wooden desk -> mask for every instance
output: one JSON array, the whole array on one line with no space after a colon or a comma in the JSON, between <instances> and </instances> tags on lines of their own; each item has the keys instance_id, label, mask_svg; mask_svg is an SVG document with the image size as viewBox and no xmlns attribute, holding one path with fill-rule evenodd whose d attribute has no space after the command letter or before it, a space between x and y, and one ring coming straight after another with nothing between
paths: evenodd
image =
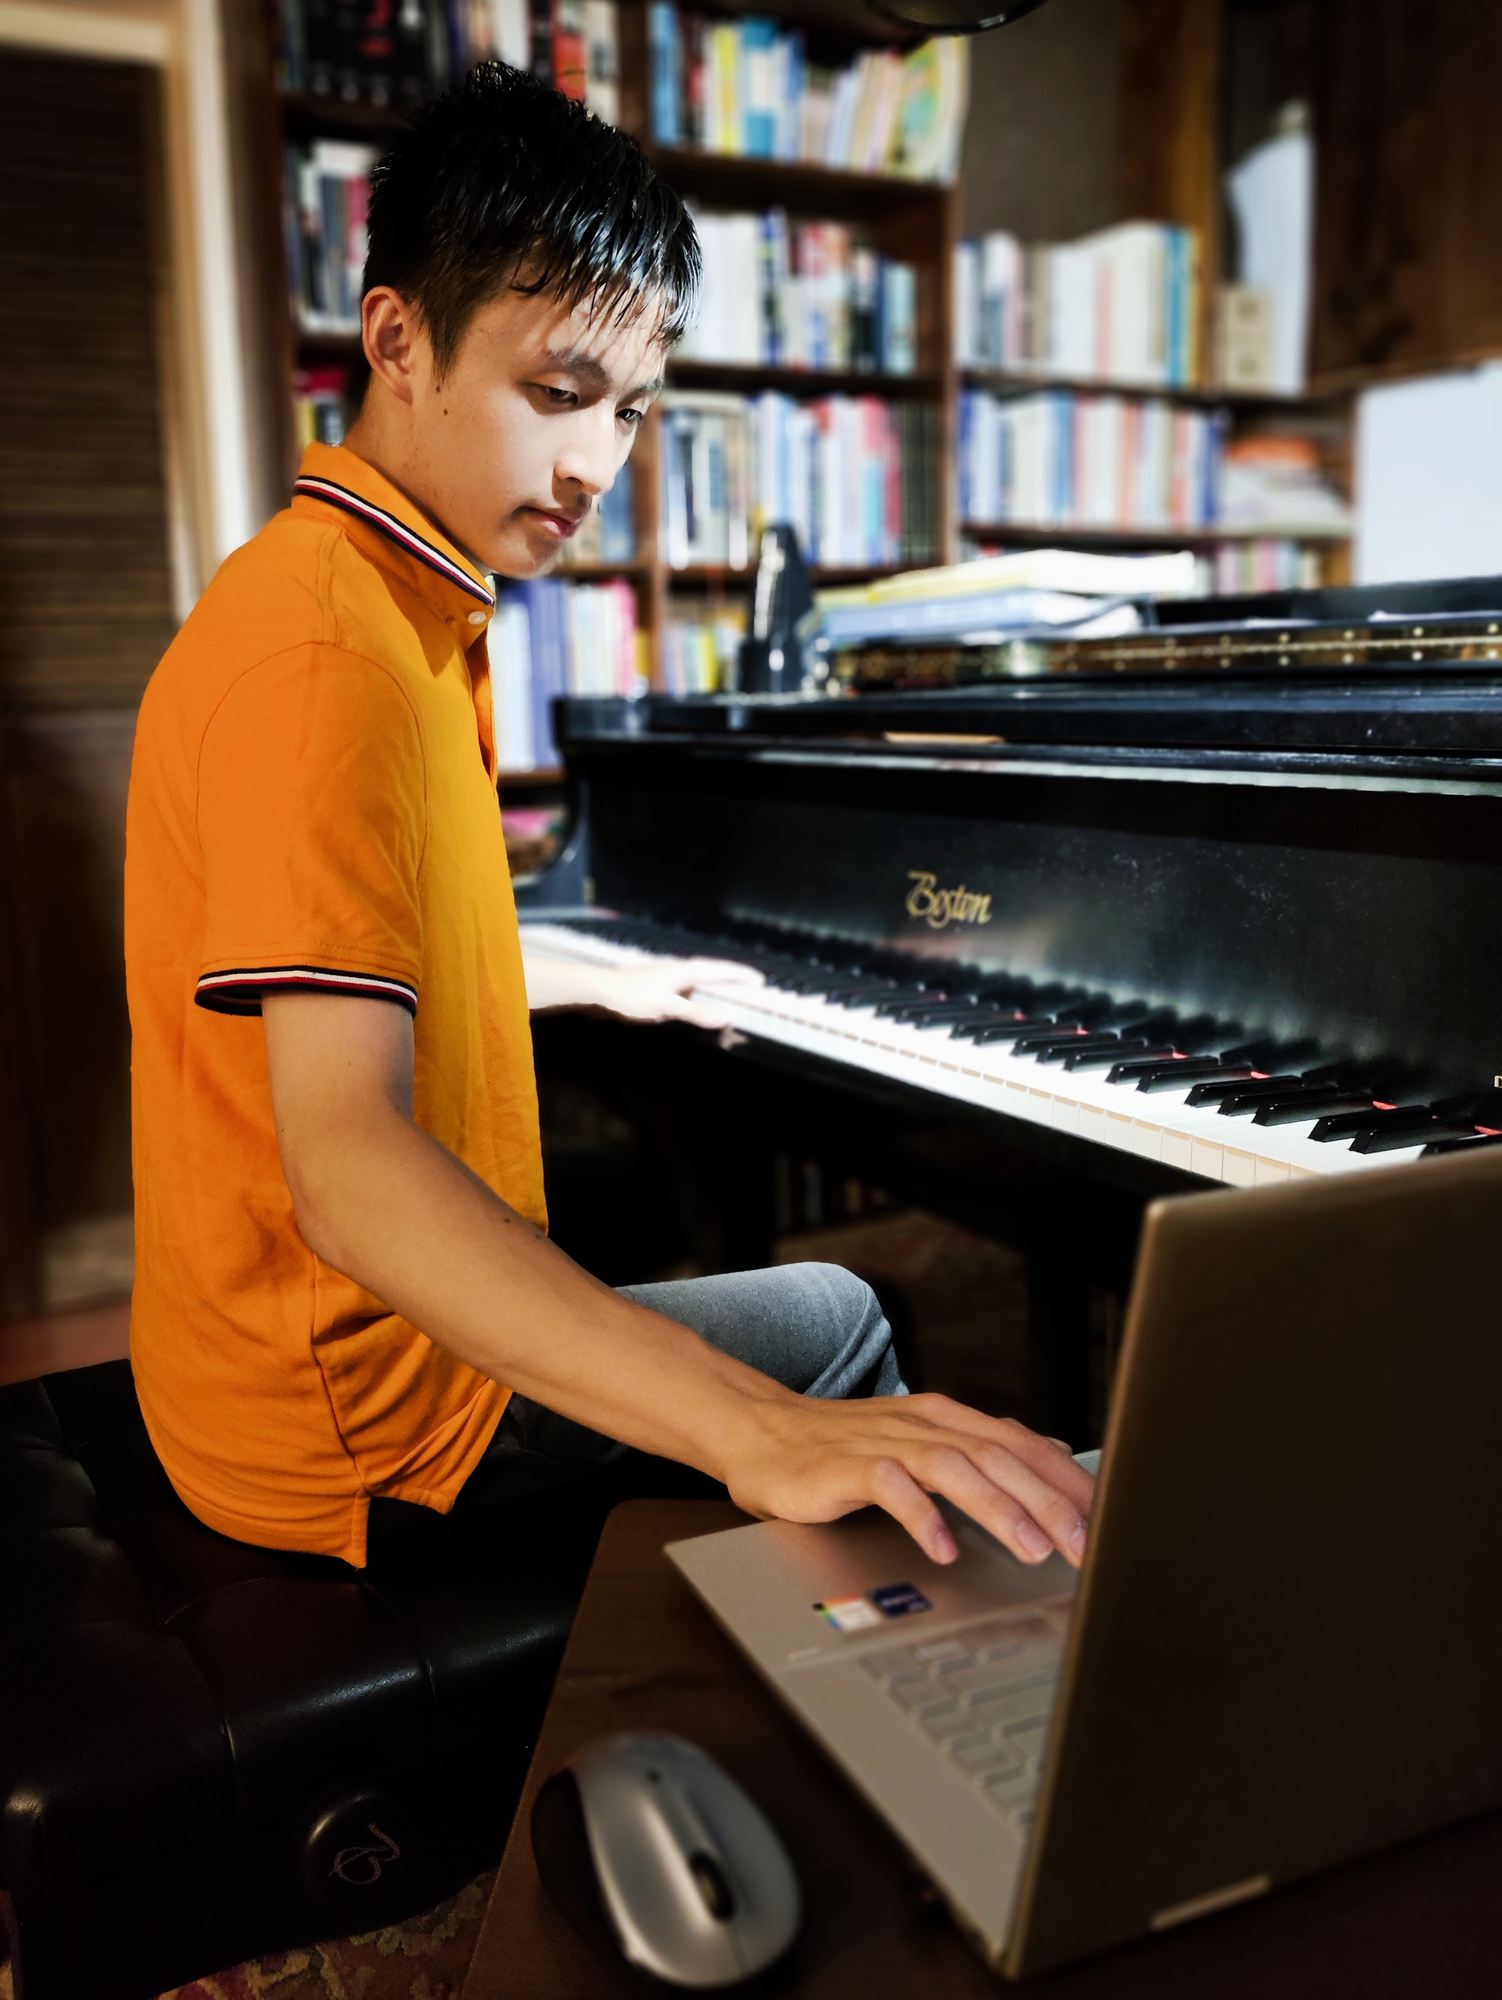
<instances>
[{"instance_id":1,"label":"wooden desk","mask_svg":"<svg viewBox=\"0 0 1502 2000\"><path fill-rule=\"evenodd\" d=\"M533 1865L528 1828L531 1799L542 1778L586 1739L625 1728L680 1732L718 1758L762 1806L788 1846L806 1893L805 1931L778 1994L832 2000L1000 2000L1006 1989L969 1951L886 1831L759 1682L660 1552L665 1543L734 1525L745 1518L725 1503L641 1501L617 1509L600 1544L462 1998L467 2000L641 2000L643 1985L587 1948L542 1890ZM1143 1944L1040 1978L1021 1989L1047 2000L1493 2000L1502 1992L1502 1815L1492 1815Z\"/></svg>"}]
</instances>

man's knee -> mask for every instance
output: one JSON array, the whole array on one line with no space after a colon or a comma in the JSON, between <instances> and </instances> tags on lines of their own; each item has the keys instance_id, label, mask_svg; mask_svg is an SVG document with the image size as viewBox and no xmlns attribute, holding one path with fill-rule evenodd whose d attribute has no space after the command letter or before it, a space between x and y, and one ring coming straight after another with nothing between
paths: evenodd
<instances>
[{"instance_id":1,"label":"man's knee","mask_svg":"<svg viewBox=\"0 0 1502 2000\"><path fill-rule=\"evenodd\" d=\"M844 1267L833 1263L810 1263L790 1268L800 1273L811 1305L815 1298L832 1323L848 1334L853 1335L873 1327L884 1318L879 1300L869 1283Z\"/></svg>"}]
</instances>

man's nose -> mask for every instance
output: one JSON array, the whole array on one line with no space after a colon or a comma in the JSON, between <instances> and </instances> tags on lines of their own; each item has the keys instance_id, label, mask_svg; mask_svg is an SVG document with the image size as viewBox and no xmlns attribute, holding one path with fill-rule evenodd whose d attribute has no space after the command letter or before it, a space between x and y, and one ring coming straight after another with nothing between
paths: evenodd
<instances>
[{"instance_id":1,"label":"man's nose","mask_svg":"<svg viewBox=\"0 0 1502 2000\"><path fill-rule=\"evenodd\" d=\"M592 499L612 486L618 467L619 453L614 410L602 404L586 412L582 412L555 464L555 477L562 483L581 488Z\"/></svg>"}]
</instances>

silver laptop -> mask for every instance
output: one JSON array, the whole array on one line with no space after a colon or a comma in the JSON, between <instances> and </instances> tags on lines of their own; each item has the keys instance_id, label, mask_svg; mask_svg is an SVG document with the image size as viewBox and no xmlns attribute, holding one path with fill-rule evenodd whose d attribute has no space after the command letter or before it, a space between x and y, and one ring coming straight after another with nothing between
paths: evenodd
<instances>
[{"instance_id":1,"label":"silver laptop","mask_svg":"<svg viewBox=\"0 0 1502 2000\"><path fill-rule=\"evenodd\" d=\"M1251 1898L1282 1882L1502 1801L1502 1489L1502 1147L1377 1173L1162 1201L1148 1211L1085 1568L1079 1579L1060 1558L1029 1568L953 1511L960 1560L934 1566L897 1525L873 1509L826 1528L771 1522L672 1545L667 1553L753 1663L895 1830L988 1962L1016 1977Z\"/></svg>"}]
</instances>

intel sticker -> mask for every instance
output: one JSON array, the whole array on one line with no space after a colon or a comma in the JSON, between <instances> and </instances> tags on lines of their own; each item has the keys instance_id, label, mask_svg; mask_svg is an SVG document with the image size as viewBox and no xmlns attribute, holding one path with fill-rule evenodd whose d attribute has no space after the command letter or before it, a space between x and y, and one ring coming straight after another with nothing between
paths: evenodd
<instances>
[{"instance_id":1,"label":"intel sticker","mask_svg":"<svg viewBox=\"0 0 1502 2000\"><path fill-rule=\"evenodd\" d=\"M933 1609L930 1600L918 1589L909 1583L899 1583L874 1589L867 1594L870 1602L885 1618L899 1618Z\"/></svg>"},{"instance_id":2,"label":"intel sticker","mask_svg":"<svg viewBox=\"0 0 1502 2000\"><path fill-rule=\"evenodd\" d=\"M823 1619L837 1631L844 1633L857 1631L877 1626L880 1622L878 1611L866 1597L857 1596L815 1604L814 1608Z\"/></svg>"}]
</instances>

